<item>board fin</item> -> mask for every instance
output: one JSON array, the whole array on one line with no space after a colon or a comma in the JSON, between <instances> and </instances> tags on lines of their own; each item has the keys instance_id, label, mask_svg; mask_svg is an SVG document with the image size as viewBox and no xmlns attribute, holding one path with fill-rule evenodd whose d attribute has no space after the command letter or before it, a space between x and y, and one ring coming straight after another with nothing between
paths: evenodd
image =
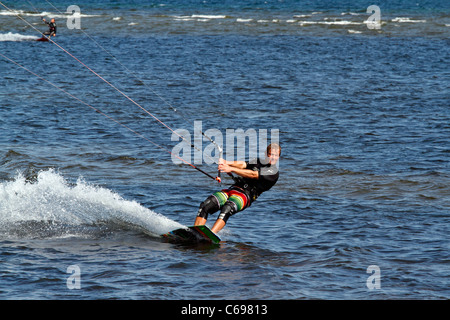
<instances>
[{"instance_id":1,"label":"board fin","mask_svg":"<svg viewBox=\"0 0 450 320\"><path fill-rule=\"evenodd\" d=\"M197 226L190 226L186 228L182 228L174 230L162 235L163 237L176 242L196 243L203 242L207 242L215 244L220 244L221 239L205 225L199 225Z\"/></svg>"}]
</instances>

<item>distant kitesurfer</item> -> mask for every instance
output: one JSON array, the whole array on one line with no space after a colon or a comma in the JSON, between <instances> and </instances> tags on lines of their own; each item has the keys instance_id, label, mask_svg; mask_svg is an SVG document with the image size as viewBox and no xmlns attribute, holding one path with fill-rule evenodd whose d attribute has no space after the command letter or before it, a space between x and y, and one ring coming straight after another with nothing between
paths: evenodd
<instances>
[{"instance_id":1,"label":"distant kitesurfer","mask_svg":"<svg viewBox=\"0 0 450 320\"><path fill-rule=\"evenodd\" d=\"M49 26L49 30L45 32L44 31L44 35L49 36L49 37L56 36L57 27L54 18L52 18L50 22L48 22L44 19L46 18L42 18L43 21Z\"/></svg>"},{"instance_id":2,"label":"distant kitesurfer","mask_svg":"<svg viewBox=\"0 0 450 320\"><path fill-rule=\"evenodd\" d=\"M218 169L220 172L233 173L240 177L233 177L235 183L227 189L216 192L207 198L200 206L194 225L203 225L207 222L208 215L214 213L220 209L221 211L216 221L211 230L215 233L219 232L225 225L229 217L240 211L244 210L264 192L270 189L277 182L279 175L278 167L276 165L279 159L281 152L281 148L279 144L272 143L267 148L265 161L261 161L261 159L257 159L256 163L245 161L227 161L223 159L219 159L219 164Z\"/></svg>"}]
</instances>

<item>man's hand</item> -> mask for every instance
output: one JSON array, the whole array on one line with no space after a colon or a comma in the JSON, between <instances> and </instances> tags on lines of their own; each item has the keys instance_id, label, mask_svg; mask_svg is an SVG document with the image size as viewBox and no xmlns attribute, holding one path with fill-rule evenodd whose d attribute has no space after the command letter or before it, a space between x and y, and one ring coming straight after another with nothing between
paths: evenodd
<instances>
[{"instance_id":1,"label":"man's hand","mask_svg":"<svg viewBox=\"0 0 450 320\"><path fill-rule=\"evenodd\" d=\"M218 170L221 172L230 173L232 169L226 160L222 158L219 158L218 165Z\"/></svg>"},{"instance_id":2,"label":"man's hand","mask_svg":"<svg viewBox=\"0 0 450 320\"><path fill-rule=\"evenodd\" d=\"M232 172L232 167L231 167L225 163L221 163L219 159L219 163L218 170L221 172L229 173Z\"/></svg>"}]
</instances>

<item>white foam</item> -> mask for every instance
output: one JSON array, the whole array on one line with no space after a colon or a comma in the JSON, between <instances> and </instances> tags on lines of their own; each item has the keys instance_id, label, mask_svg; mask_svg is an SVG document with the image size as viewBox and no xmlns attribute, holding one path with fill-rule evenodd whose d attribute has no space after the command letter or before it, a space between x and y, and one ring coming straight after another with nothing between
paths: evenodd
<instances>
[{"instance_id":1,"label":"white foam","mask_svg":"<svg viewBox=\"0 0 450 320\"><path fill-rule=\"evenodd\" d=\"M237 17L236 22L239 22L244 23L253 21L253 19L251 18L238 18Z\"/></svg>"},{"instance_id":2,"label":"white foam","mask_svg":"<svg viewBox=\"0 0 450 320\"><path fill-rule=\"evenodd\" d=\"M195 19L189 18L174 18L175 21L195 21Z\"/></svg>"},{"instance_id":3,"label":"white foam","mask_svg":"<svg viewBox=\"0 0 450 320\"><path fill-rule=\"evenodd\" d=\"M7 16L15 16L19 15L21 16L42 17L54 18L56 19L58 18L65 19L69 17L73 17L73 16L86 18L93 17L99 17L100 15L83 14L77 13L55 13L44 11L40 13L34 13L28 12L21 10L0 10L0 15Z\"/></svg>"},{"instance_id":4,"label":"white foam","mask_svg":"<svg viewBox=\"0 0 450 320\"><path fill-rule=\"evenodd\" d=\"M392 22L407 23L426 23L426 20L414 20L408 17L397 17L391 20Z\"/></svg>"},{"instance_id":5,"label":"white foam","mask_svg":"<svg viewBox=\"0 0 450 320\"><path fill-rule=\"evenodd\" d=\"M330 21L324 22L324 24L337 25L359 25L364 24L360 22L356 22L343 20L341 21Z\"/></svg>"},{"instance_id":6,"label":"white foam","mask_svg":"<svg viewBox=\"0 0 450 320\"><path fill-rule=\"evenodd\" d=\"M9 41L27 41L34 40L38 39L38 37L29 35L23 35L15 33L10 32L6 34L0 34L0 42Z\"/></svg>"},{"instance_id":7,"label":"white foam","mask_svg":"<svg viewBox=\"0 0 450 320\"><path fill-rule=\"evenodd\" d=\"M22 10L1 10L0 13L0 15L7 16L24 15L25 15L25 12Z\"/></svg>"},{"instance_id":8,"label":"white foam","mask_svg":"<svg viewBox=\"0 0 450 320\"><path fill-rule=\"evenodd\" d=\"M11 225L19 223L48 221L54 223L68 225L74 228L84 225L95 225L100 224L127 229L138 230L154 236L160 235L176 228L184 227L182 225L164 216L146 208L134 201L126 200L116 193L108 189L91 185L80 179L75 184L71 185L58 173L53 170L39 172L36 183L28 183L22 175L17 175L14 181L0 183L0 226L3 233Z\"/></svg>"},{"instance_id":9,"label":"white foam","mask_svg":"<svg viewBox=\"0 0 450 320\"><path fill-rule=\"evenodd\" d=\"M190 16L179 16L175 15L174 17L173 15L174 20L179 21L194 21L195 19Z\"/></svg>"},{"instance_id":10,"label":"white foam","mask_svg":"<svg viewBox=\"0 0 450 320\"><path fill-rule=\"evenodd\" d=\"M191 16L191 18L204 19L225 19L226 17L226 15L195 15L195 14Z\"/></svg>"},{"instance_id":11,"label":"white foam","mask_svg":"<svg viewBox=\"0 0 450 320\"><path fill-rule=\"evenodd\" d=\"M299 24L302 25L312 25L316 24L323 25L361 25L364 23L360 22L356 22L344 20L339 20L341 21L299 21Z\"/></svg>"},{"instance_id":12,"label":"white foam","mask_svg":"<svg viewBox=\"0 0 450 320\"><path fill-rule=\"evenodd\" d=\"M348 12L342 12L341 15L350 15L355 16L362 15L360 13Z\"/></svg>"}]
</instances>

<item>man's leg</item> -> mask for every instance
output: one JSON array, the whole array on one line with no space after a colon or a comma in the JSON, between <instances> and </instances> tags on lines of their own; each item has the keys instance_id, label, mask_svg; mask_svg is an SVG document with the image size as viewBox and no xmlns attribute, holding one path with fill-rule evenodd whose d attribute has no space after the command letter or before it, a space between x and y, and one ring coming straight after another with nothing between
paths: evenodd
<instances>
[{"instance_id":1,"label":"man's leg","mask_svg":"<svg viewBox=\"0 0 450 320\"><path fill-rule=\"evenodd\" d=\"M198 211L197 216L195 220L194 225L205 225L206 222L209 214L213 213L220 209L220 204L216 196L215 195L211 195L203 202L202 202Z\"/></svg>"},{"instance_id":2,"label":"man's leg","mask_svg":"<svg viewBox=\"0 0 450 320\"><path fill-rule=\"evenodd\" d=\"M245 209L249 204L248 198L244 193L234 190L230 190L227 194L229 197L227 201L221 207L221 212L218 218L213 226L211 230L215 233L219 232L226 225L227 221L230 217L236 213Z\"/></svg>"},{"instance_id":3,"label":"man's leg","mask_svg":"<svg viewBox=\"0 0 450 320\"><path fill-rule=\"evenodd\" d=\"M234 202L230 201L227 201L223 206L221 210L221 212L218 218L214 224L211 230L215 233L218 233L225 226L228 219L231 216L237 212L237 208Z\"/></svg>"},{"instance_id":4,"label":"man's leg","mask_svg":"<svg viewBox=\"0 0 450 320\"><path fill-rule=\"evenodd\" d=\"M194 223L194 226L203 225L205 225L207 220L207 219L197 216Z\"/></svg>"},{"instance_id":5,"label":"man's leg","mask_svg":"<svg viewBox=\"0 0 450 320\"><path fill-rule=\"evenodd\" d=\"M226 224L227 223L223 220L218 218L214 224L211 230L213 232L217 234L219 231L223 229L223 228Z\"/></svg>"}]
</instances>

